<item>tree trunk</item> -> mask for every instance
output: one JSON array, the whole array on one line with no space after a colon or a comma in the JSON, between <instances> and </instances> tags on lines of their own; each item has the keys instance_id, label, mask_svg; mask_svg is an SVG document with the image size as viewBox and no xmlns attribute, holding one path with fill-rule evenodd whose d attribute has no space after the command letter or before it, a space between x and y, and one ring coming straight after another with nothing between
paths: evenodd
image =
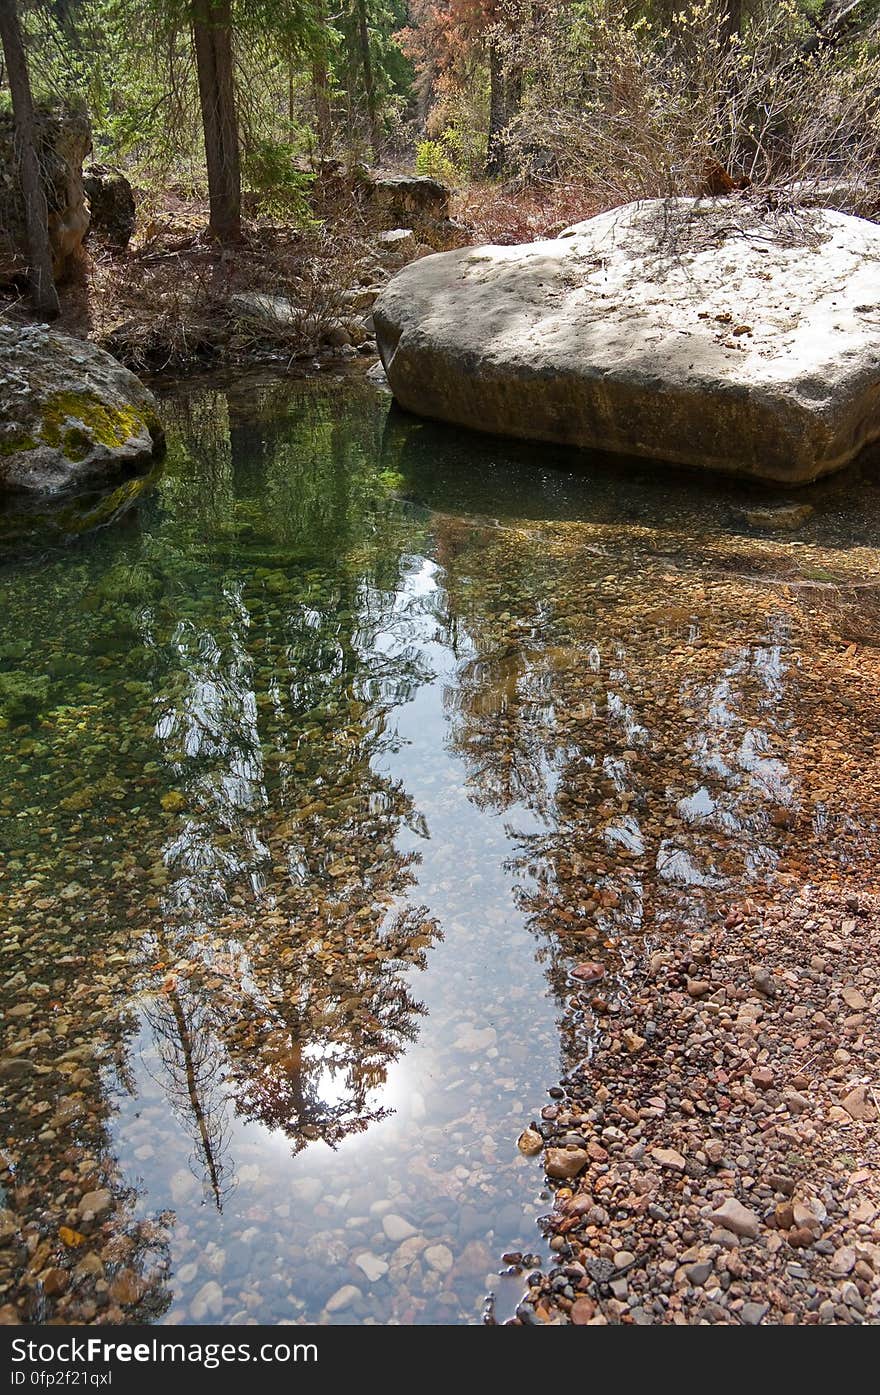
<instances>
[{"instance_id":1,"label":"tree trunk","mask_svg":"<svg viewBox=\"0 0 880 1395\"><path fill-rule=\"evenodd\" d=\"M197 1054L206 1059L203 1047L201 1054L197 1052L178 987L167 993L180 1047L168 1037L174 1053L173 1062L179 1076L182 1068L190 1110L195 1127L195 1137L202 1154L217 1208L222 1211L223 1199L222 1164L217 1155L217 1139L222 1140L222 1127L212 1126L208 1109L199 1093L200 1086L196 1065ZM178 1104L183 1104L182 1092L178 1089Z\"/></svg>"},{"instance_id":2,"label":"tree trunk","mask_svg":"<svg viewBox=\"0 0 880 1395\"><path fill-rule=\"evenodd\" d=\"M241 237L241 176L232 46L231 0L192 0L193 35L196 58L208 180L210 209L209 232L224 244L236 241Z\"/></svg>"},{"instance_id":3,"label":"tree trunk","mask_svg":"<svg viewBox=\"0 0 880 1395\"><path fill-rule=\"evenodd\" d=\"M823 0L817 13L808 18L815 32L809 36L802 46L802 51L808 55L825 48L832 47L852 34L857 33L870 18L870 8L863 9L864 0L850 0L841 10L833 0Z\"/></svg>"},{"instance_id":4,"label":"tree trunk","mask_svg":"<svg viewBox=\"0 0 880 1395\"><path fill-rule=\"evenodd\" d=\"M329 151L331 143L331 117L329 95L329 82L326 64L320 58L312 62L312 87L319 152L323 156Z\"/></svg>"},{"instance_id":5,"label":"tree trunk","mask_svg":"<svg viewBox=\"0 0 880 1395\"><path fill-rule=\"evenodd\" d=\"M491 175L501 174L504 164L504 153L499 137L507 123L504 73L501 55L495 43L490 40L489 55L489 75L490 83L489 106L489 126L487 139L486 162L487 173Z\"/></svg>"},{"instance_id":6,"label":"tree trunk","mask_svg":"<svg viewBox=\"0 0 880 1395\"><path fill-rule=\"evenodd\" d=\"M417 73L414 86L416 105L416 116L418 129L422 134L427 134L428 120L435 98L436 73L433 67L426 64L423 72Z\"/></svg>"},{"instance_id":7,"label":"tree trunk","mask_svg":"<svg viewBox=\"0 0 880 1395\"><path fill-rule=\"evenodd\" d=\"M515 66L505 73L503 88L504 116L506 125L515 117L521 107L523 95L523 72L520 67Z\"/></svg>"},{"instance_id":8,"label":"tree trunk","mask_svg":"<svg viewBox=\"0 0 880 1395\"><path fill-rule=\"evenodd\" d=\"M370 141L373 158L378 159L379 134L375 91L370 53L366 5L366 0L356 0L358 28L358 39L368 119Z\"/></svg>"},{"instance_id":9,"label":"tree trunk","mask_svg":"<svg viewBox=\"0 0 880 1395\"><path fill-rule=\"evenodd\" d=\"M323 33L325 26L325 18L322 0L317 0L315 8L315 18L321 29L321 36L312 58L311 70L312 74L312 87L319 152L323 156L329 151L332 131L327 53Z\"/></svg>"},{"instance_id":10,"label":"tree trunk","mask_svg":"<svg viewBox=\"0 0 880 1395\"><path fill-rule=\"evenodd\" d=\"M34 111L28 71L15 0L0 0L0 33L13 105L16 144L18 149L22 195L24 203L29 263L27 276L35 310L48 318L54 318L59 312L59 304L54 278L48 227L48 208L40 171L36 145Z\"/></svg>"},{"instance_id":11,"label":"tree trunk","mask_svg":"<svg viewBox=\"0 0 880 1395\"><path fill-rule=\"evenodd\" d=\"M721 38L728 43L733 39L739 37L741 32L743 13L743 0L724 0L722 17Z\"/></svg>"}]
</instances>

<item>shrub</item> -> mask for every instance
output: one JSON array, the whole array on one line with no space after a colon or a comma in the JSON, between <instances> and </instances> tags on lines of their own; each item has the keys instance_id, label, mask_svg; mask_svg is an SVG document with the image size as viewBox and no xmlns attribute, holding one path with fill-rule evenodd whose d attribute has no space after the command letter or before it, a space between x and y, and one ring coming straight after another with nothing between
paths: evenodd
<instances>
[{"instance_id":1,"label":"shrub","mask_svg":"<svg viewBox=\"0 0 880 1395\"><path fill-rule=\"evenodd\" d=\"M243 183L253 196L256 210L271 217L283 218L302 228L311 227L314 223L310 200L310 194L314 176L298 168L294 162L292 147L287 143L266 137L253 140L243 158Z\"/></svg>"},{"instance_id":2,"label":"shrub","mask_svg":"<svg viewBox=\"0 0 880 1395\"><path fill-rule=\"evenodd\" d=\"M829 202L845 211L864 214L880 208L880 50L869 32L818 44L801 7L791 0L753 5L740 37L729 39L724 27L724 7L716 0L668 8L666 23L627 17L626 9L610 0L587 0L574 23L563 0L553 0L545 12L540 32L529 32L529 73L520 110L504 136L523 178L575 177L595 189L604 203L706 192L706 167L718 167L794 202Z\"/></svg>"},{"instance_id":3,"label":"shrub","mask_svg":"<svg viewBox=\"0 0 880 1395\"><path fill-rule=\"evenodd\" d=\"M416 170L418 174L428 176L449 184L458 183L458 175L455 166L440 141L427 139L418 142L416 157Z\"/></svg>"}]
</instances>

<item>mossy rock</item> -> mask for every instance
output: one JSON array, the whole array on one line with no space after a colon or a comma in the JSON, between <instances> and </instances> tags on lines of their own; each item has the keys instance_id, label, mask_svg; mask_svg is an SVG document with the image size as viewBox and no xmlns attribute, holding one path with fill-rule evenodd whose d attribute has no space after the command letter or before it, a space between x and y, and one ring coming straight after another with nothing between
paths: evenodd
<instances>
[{"instance_id":1,"label":"mossy rock","mask_svg":"<svg viewBox=\"0 0 880 1395\"><path fill-rule=\"evenodd\" d=\"M160 452L164 437L154 397L139 379L102 349L41 326L0 326L0 487L46 495L93 485L98 481L131 472Z\"/></svg>"},{"instance_id":2,"label":"mossy rock","mask_svg":"<svg viewBox=\"0 0 880 1395\"><path fill-rule=\"evenodd\" d=\"M31 674L18 670L11 670L0 674L0 713L14 723L35 722L48 705L49 697L49 678L43 674Z\"/></svg>"}]
</instances>

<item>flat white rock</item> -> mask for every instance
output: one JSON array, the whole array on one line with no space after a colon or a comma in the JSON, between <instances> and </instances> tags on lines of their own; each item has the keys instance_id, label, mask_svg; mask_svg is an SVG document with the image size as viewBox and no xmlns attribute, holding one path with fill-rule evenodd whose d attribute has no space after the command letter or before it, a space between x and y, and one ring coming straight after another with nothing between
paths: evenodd
<instances>
[{"instance_id":1,"label":"flat white rock","mask_svg":"<svg viewBox=\"0 0 880 1395\"><path fill-rule=\"evenodd\" d=\"M389 1267L388 1263L372 1253L367 1252L358 1256L355 1262L371 1283L377 1281L387 1273Z\"/></svg>"},{"instance_id":2,"label":"flat white rock","mask_svg":"<svg viewBox=\"0 0 880 1395\"><path fill-rule=\"evenodd\" d=\"M215 1280L210 1280L203 1285L193 1297L190 1307L190 1312L195 1321L202 1322L207 1318L217 1318L222 1315L223 1307L223 1292L219 1284Z\"/></svg>"},{"instance_id":3,"label":"flat white rock","mask_svg":"<svg viewBox=\"0 0 880 1395\"><path fill-rule=\"evenodd\" d=\"M450 1271L453 1265L453 1255L449 1247L443 1244L438 1244L427 1247L424 1253L425 1262L439 1274L444 1275Z\"/></svg>"},{"instance_id":4,"label":"flat white rock","mask_svg":"<svg viewBox=\"0 0 880 1395\"><path fill-rule=\"evenodd\" d=\"M339 1288L328 1300L324 1309L329 1313L341 1311L349 1306L362 1296L361 1290L355 1285L347 1284Z\"/></svg>"}]
</instances>

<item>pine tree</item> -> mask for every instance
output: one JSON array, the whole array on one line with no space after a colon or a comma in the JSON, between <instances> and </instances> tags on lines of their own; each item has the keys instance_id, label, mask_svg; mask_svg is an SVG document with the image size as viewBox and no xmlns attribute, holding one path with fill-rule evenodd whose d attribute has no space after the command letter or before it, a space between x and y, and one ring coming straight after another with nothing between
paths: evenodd
<instances>
[{"instance_id":1,"label":"pine tree","mask_svg":"<svg viewBox=\"0 0 880 1395\"><path fill-rule=\"evenodd\" d=\"M209 196L209 231L222 243L232 243L241 237L241 176L238 120L236 105L233 56L233 29L231 0L192 0L192 24L204 137Z\"/></svg>"}]
</instances>

